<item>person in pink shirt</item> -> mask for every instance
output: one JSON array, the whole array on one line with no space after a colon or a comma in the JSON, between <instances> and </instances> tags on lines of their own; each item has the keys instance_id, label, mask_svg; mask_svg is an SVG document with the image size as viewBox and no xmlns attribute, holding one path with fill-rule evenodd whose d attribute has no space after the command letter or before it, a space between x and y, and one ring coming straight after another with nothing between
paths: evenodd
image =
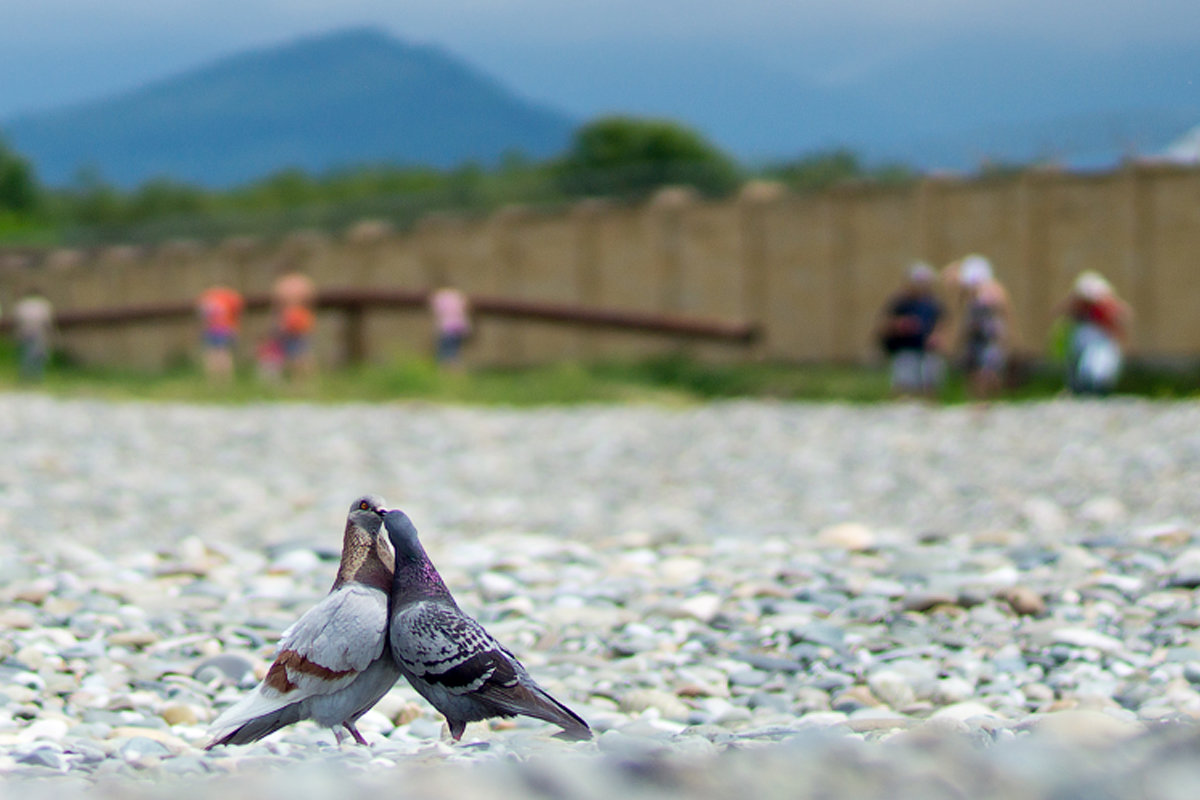
<instances>
[{"instance_id":1,"label":"person in pink shirt","mask_svg":"<svg viewBox=\"0 0 1200 800\"><path fill-rule=\"evenodd\" d=\"M462 345L471 332L469 300L461 291L450 286L444 285L430 294L429 305L434 321L436 337L436 359L439 364L446 366L454 366L458 364Z\"/></svg>"}]
</instances>

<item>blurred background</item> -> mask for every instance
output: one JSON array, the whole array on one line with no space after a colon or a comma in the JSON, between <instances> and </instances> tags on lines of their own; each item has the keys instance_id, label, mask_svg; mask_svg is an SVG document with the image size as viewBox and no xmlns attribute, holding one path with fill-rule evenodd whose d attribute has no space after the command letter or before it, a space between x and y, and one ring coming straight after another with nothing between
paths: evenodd
<instances>
[{"instance_id":1,"label":"blurred background","mask_svg":"<svg viewBox=\"0 0 1200 800\"><path fill-rule=\"evenodd\" d=\"M1082 269L1100 270L1137 312L1130 348L1151 362L1189 362L1200 349L1200 329L1191 310L1192 255L1199 245L1200 8L1183 0L1095 7L1081 2L889 3L574 3L513 2L284 4L255 0L205 5L55 1L11 9L0 44L0 313L34 282L65 318L63 348L75 362L165 369L196 349L190 301L209 284L230 284L248 296L264 292L283 266L312 274L319 287L427 289L443 281L501 301L699 317L738 343L689 346L689 357L859 364L877 355L871 332L875 316L914 259L940 267L975 251L989 257L1010 292L1024 351L1041 354L1062 298ZM692 338L661 326L564 329L580 320L496 311L505 321L483 327L469 357L482 366L671 355ZM424 301L415 295L366 320L326 306L317 346L323 363L383 362L427 347L426 324L390 319ZM132 301L175 307L130 329L71 318L72 311L118 308Z\"/></svg>"}]
</instances>

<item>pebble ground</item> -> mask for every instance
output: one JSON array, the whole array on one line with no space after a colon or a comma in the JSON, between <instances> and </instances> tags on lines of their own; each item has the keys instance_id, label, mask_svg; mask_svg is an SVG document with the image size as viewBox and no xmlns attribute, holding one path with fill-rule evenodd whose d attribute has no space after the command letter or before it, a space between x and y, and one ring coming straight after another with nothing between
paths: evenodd
<instances>
[{"instance_id":1,"label":"pebble ground","mask_svg":"<svg viewBox=\"0 0 1200 800\"><path fill-rule=\"evenodd\" d=\"M943 408L736 402L679 409L605 406L529 411L398 405L209 407L60 400L19 392L0 397L0 796L197 797L326 797L359 790L409 797L647 797L1193 798L1200 795L1200 537L1200 406L1119 400ZM207 722L261 677L279 633L329 588L347 505L366 491L408 511L461 605L520 656L537 680L593 723L596 740L573 745L550 738L553 728L531 720L471 725L462 745L447 744L440 716L402 684L359 723L372 747L336 747L331 733L306 722L247 747L201 751Z\"/></svg>"}]
</instances>

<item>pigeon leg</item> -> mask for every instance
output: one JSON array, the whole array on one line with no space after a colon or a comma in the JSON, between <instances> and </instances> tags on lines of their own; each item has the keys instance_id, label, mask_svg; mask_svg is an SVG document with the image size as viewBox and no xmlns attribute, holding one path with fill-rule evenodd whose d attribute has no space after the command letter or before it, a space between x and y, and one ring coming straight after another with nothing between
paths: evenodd
<instances>
[{"instance_id":1,"label":"pigeon leg","mask_svg":"<svg viewBox=\"0 0 1200 800\"><path fill-rule=\"evenodd\" d=\"M459 742L466 728L466 721L460 721L452 722L448 720L447 721L452 738L455 742Z\"/></svg>"},{"instance_id":2,"label":"pigeon leg","mask_svg":"<svg viewBox=\"0 0 1200 800\"><path fill-rule=\"evenodd\" d=\"M346 730L348 730L355 740L359 745L368 746L367 742L358 731L352 722L344 722L343 724Z\"/></svg>"}]
</instances>

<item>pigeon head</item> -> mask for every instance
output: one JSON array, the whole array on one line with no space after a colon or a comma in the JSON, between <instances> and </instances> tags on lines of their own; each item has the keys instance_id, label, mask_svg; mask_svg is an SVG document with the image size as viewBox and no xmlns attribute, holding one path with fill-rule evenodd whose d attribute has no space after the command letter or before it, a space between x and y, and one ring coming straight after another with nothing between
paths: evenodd
<instances>
[{"instance_id":1,"label":"pigeon head","mask_svg":"<svg viewBox=\"0 0 1200 800\"><path fill-rule=\"evenodd\" d=\"M392 592L393 598L434 597L450 598L450 594L441 577L427 555L419 539L416 528L404 511L390 510L383 513L383 523L395 554Z\"/></svg>"},{"instance_id":2,"label":"pigeon head","mask_svg":"<svg viewBox=\"0 0 1200 800\"><path fill-rule=\"evenodd\" d=\"M348 525L352 524L372 538L378 535L382 522L382 515L385 510L385 503L380 496L367 494L360 497L351 504L348 514Z\"/></svg>"},{"instance_id":3,"label":"pigeon head","mask_svg":"<svg viewBox=\"0 0 1200 800\"><path fill-rule=\"evenodd\" d=\"M424 558L425 554L419 540L417 531L411 520L404 512L397 509L384 512L381 518L389 539L398 557L410 560L420 560Z\"/></svg>"},{"instance_id":4,"label":"pigeon head","mask_svg":"<svg viewBox=\"0 0 1200 800\"><path fill-rule=\"evenodd\" d=\"M346 521L341 562L335 587L349 581L377 583L383 580L381 572L386 571L389 583L393 557L385 537L380 536L382 525L382 513L386 503L377 495L363 495L351 504Z\"/></svg>"}]
</instances>

